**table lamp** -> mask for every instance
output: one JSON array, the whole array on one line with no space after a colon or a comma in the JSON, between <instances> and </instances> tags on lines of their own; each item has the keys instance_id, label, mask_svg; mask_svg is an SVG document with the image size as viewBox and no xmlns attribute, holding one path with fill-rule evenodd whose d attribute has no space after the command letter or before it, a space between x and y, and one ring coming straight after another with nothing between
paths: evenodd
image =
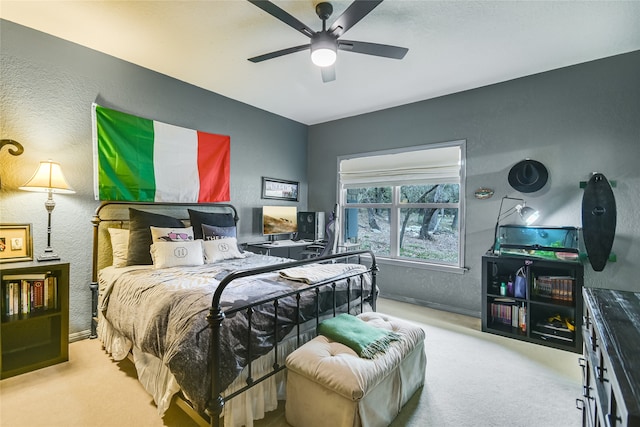
<instances>
[{"instance_id":1,"label":"table lamp","mask_svg":"<svg viewBox=\"0 0 640 427\"><path fill-rule=\"evenodd\" d=\"M39 261L44 261L59 260L60 258L53 250L51 246L51 215L55 205L52 194L57 193L70 194L75 192L68 184L63 174L59 163L48 160L46 161L41 161L37 170L27 183L20 187L21 190L41 192L48 192L48 197L45 203L45 207L48 213L47 240L47 246L43 254L36 259Z\"/></svg>"}]
</instances>

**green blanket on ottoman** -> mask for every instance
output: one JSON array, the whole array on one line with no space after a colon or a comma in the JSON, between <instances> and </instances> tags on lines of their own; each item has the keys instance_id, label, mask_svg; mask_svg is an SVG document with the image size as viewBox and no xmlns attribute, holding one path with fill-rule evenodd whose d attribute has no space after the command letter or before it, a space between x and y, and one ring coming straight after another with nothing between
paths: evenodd
<instances>
[{"instance_id":1,"label":"green blanket on ottoman","mask_svg":"<svg viewBox=\"0 0 640 427\"><path fill-rule=\"evenodd\" d=\"M323 335L335 341L343 344L351 348L362 358L372 359L379 353L386 351L391 343L400 339L400 335L390 331L371 326L362 320L352 315L346 314L341 314L333 318L328 319L320 323L318 327L318 334Z\"/></svg>"}]
</instances>

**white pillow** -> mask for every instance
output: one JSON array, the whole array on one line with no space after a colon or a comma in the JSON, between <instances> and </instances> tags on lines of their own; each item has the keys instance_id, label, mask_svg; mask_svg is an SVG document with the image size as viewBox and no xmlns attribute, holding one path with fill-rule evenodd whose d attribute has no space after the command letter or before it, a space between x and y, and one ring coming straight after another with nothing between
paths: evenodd
<instances>
[{"instance_id":1,"label":"white pillow","mask_svg":"<svg viewBox=\"0 0 640 427\"><path fill-rule=\"evenodd\" d=\"M129 237L129 229L108 228L108 232L109 231L112 249L112 265L115 267L123 267L127 265L127 261Z\"/></svg>"},{"instance_id":2,"label":"white pillow","mask_svg":"<svg viewBox=\"0 0 640 427\"><path fill-rule=\"evenodd\" d=\"M159 242L194 241L194 235L192 227L180 228L169 228L157 227L151 226L152 242Z\"/></svg>"},{"instance_id":3,"label":"white pillow","mask_svg":"<svg viewBox=\"0 0 640 427\"><path fill-rule=\"evenodd\" d=\"M164 268L180 266L196 266L204 264L203 250L201 239L194 241L170 242L163 241L156 242L151 245L151 254L153 261L154 268Z\"/></svg>"},{"instance_id":4,"label":"white pillow","mask_svg":"<svg viewBox=\"0 0 640 427\"><path fill-rule=\"evenodd\" d=\"M245 256L239 251L236 238L226 238L219 238L221 239L207 240L203 241L205 260L207 264L222 260L240 258L245 258Z\"/></svg>"}]
</instances>

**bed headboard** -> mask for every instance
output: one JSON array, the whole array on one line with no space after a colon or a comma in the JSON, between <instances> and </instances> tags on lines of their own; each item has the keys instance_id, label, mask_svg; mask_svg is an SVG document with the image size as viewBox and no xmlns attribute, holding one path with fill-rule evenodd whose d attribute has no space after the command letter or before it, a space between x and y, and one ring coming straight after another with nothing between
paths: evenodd
<instances>
[{"instance_id":1,"label":"bed headboard","mask_svg":"<svg viewBox=\"0 0 640 427\"><path fill-rule=\"evenodd\" d=\"M92 253L93 257L92 274L92 281L96 283L99 270L112 264L112 252L111 241L108 230L110 228L129 228L129 208L171 216L180 219L186 226L190 225L188 209L191 209L204 212L233 214L236 225L239 219L236 208L232 204L216 203L181 203L159 202L131 202L107 201L101 203L95 212L92 221L94 228Z\"/></svg>"}]
</instances>

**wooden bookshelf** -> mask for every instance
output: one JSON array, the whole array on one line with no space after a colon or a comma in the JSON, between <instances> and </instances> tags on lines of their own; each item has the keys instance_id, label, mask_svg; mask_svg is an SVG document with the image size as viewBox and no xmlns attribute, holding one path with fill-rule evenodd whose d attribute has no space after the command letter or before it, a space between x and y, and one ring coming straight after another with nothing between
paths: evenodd
<instances>
[{"instance_id":1,"label":"wooden bookshelf","mask_svg":"<svg viewBox=\"0 0 640 427\"><path fill-rule=\"evenodd\" d=\"M3 379L68 360L69 296L69 264L61 262L20 262L14 263L0 264L0 302L1 312L0 335L0 378Z\"/></svg>"}]
</instances>

